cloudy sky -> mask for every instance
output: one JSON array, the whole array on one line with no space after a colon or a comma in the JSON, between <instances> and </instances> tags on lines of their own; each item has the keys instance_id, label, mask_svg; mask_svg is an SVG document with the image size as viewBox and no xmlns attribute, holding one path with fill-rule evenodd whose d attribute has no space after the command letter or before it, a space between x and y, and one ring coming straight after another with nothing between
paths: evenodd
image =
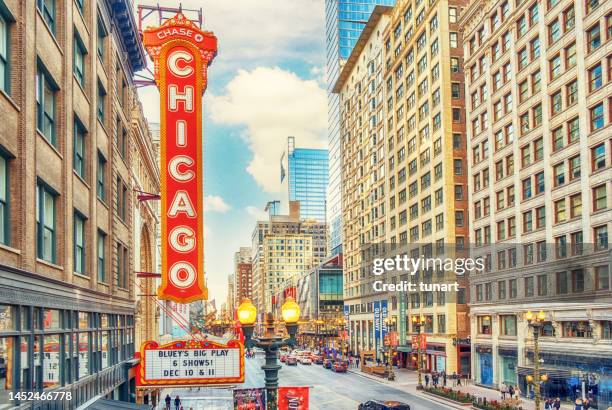
<instances>
[{"instance_id":1,"label":"cloudy sky","mask_svg":"<svg viewBox=\"0 0 612 410\"><path fill-rule=\"evenodd\" d=\"M213 31L218 39L218 54L209 70L209 83L204 99L203 133L204 139L205 215L205 263L210 298L216 298L218 307L226 298L227 276L233 271L233 254L241 246L248 246L255 221L262 216L267 200L280 199L279 160L288 135L296 136L296 145L304 147L326 148L326 96L324 82L325 49L324 8L323 0L182 0L183 9L203 7L204 29ZM159 95L155 87L147 87L140 90L145 113L150 122L159 122ZM161 6L177 5L177 1L158 1ZM149 20L145 24L156 25L157 21Z\"/></svg>"}]
</instances>

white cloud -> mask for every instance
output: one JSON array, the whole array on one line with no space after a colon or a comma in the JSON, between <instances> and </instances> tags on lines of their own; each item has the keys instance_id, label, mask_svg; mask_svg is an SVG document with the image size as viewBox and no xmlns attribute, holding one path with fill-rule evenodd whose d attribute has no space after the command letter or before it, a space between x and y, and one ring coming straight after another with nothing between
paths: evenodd
<instances>
[{"instance_id":1,"label":"white cloud","mask_svg":"<svg viewBox=\"0 0 612 410\"><path fill-rule=\"evenodd\" d=\"M323 57L325 25L324 18L324 0L250 0L230 1L208 0L182 0L183 9L197 9L202 8L204 20L203 28L214 32L218 39L219 52L213 66L233 65L238 61L254 61L258 64L269 59L294 58L309 61L320 61Z\"/></svg>"},{"instance_id":2,"label":"white cloud","mask_svg":"<svg viewBox=\"0 0 612 410\"><path fill-rule=\"evenodd\" d=\"M215 122L246 127L243 135L253 155L247 170L264 190L271 193L280 192L280 158L286 144L287 136L295 136L297 147L323 148L327 146L326 136L327 104L326 91L314 80L303 80L293 73L279 68L259 67L251 71L242 70L227 84L226 95L220 96L210 95L209 106L211 117Z\"/></svg>"},{"instance_id":3,"label":"white cloud","mask_svg":"<svg viewBox=\"0 0 612 410\"><path fill-rule=\"evenodd\" d=\"M245 209L246 212L255 219L259 221L260 220L267 220L268 218L268 214L264 210L254 206L247 206Z\"/></svg>"},{"instance_id":4,"label":"white cloud","mask_svg":"<svg viewBox=\"0 0 612 410\"><path fill-rule=\"evenodd\" d=\"M259 66L275 66L287 61L306 66L320 67L325 64L325 15L324 0L249 0L231 1L209 0L182 0L182 5L185 10L202 8L204 21L203 29L212 31L218 39L218 54L209 69L209 77L212 83L226 74L235 72L239 67L250 69ZM152 86L139 89L139 92L145 114L149 120L155 122L159 122L159 95L156 88ZM142 23L145 27L158 25L157 14L154 13ZM160 2L162 6L167 6L169 2ZM144 70L141 75L151 76ZM195 17L186 11L187 17ZM153 64L147 59L152 71Z\"/></svg>"},{"instance_id":5,"label":"white cloud","mask_svg":"<svg viewBox=\"0 0 612 410\"><path fill-rule=\"evenodd\" d=\"M224 213L228 211L230 207L224 200L224 199L219 196L211 195L207 195L204 199L204 212L215 212Z\"/></svg>"}]
</instances>

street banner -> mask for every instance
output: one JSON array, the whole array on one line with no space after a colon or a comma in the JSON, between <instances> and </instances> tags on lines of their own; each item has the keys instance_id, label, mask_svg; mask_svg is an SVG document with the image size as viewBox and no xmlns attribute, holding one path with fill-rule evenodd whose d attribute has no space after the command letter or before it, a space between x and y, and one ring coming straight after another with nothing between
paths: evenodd
<instances>
[{"instance_id":1,"label":"street banner","mask_svg":"<svg viewBox=\"0 0 612 410\"><path fill-rule=\"evenodd\" d=\"M136 386L158 386L169 385L192 386L207 384L244 383L244 346L237 340L231 340L226 345L207 340L188 340L186 341L176 341L161 346L155 341L145 341L137 355L140 359L136 373Z\"/></svg>"},{"instance_id":2,"label":"street banner","mask_svg":"<svg viewBox=\"0 0 612 410\"><path fill-rule=\"evenodd\" d=\"M427 347L427 335L425 334L421 334L419 335L420 339L420 347L421 351L425 351Z\"/></svg>"},{"instance_id":3,"label":"street banner","mask_svg":"<svg viewBox=\"0 0 612 410\"><path fill-rule=\"evenodd\" d=\"M407 326L406 319L406 295L400 293L399 298L399 316L398 320L399 334L399 345L406 345L406 324Z\"/></svg>"},{"instance_id":4,"label":"street banner","mask_svg":"<svg viewBox=\"0 0 612 410\"><path fill-rule=\"evenodd\" d=\"M160 94L160 113L161 225L162 283L158 291L159 299L170 300L180 303L187 303L208 298L204 275L203 212L202 96L207 84L207 68L217 53L217 39L212 33L200 30L195 23L179 13L158 27L146 29L143 34L143 42L154 63L154 75Z\"/></svg>"},{"instance_id":5,"label":"street banner","mask_svg":"<svg viewBox=\"0 0 612 410\"><path fill-rule=\"evenodd\" d=\"M278 387L278 410L309 410L309 387Z\"/></svg>"},{"instance_id":6,"label":"street banner","mask_svg":"<svg viewBox=\"0 0 612 410\"><path fill-rule=\"evenodd\" d=\"M411 339L411 346L413 350L417 350L419 347L419 343L420 337L417 335L413 335Z\"/></svg>"},{"instance_id":7,"label":"street banner","mask_svg":"<svg viewBox=\"0 0 612 410\"><path fill-rule=\"evenodd\" d=\"M234 410L266 410L266 405L265 388L253 388L251 389L234 389L233 392Z\"/></svg>"},{"instance_id":8,"label":"street banner","mask_svg":"<svg viewBox=\"0 0 612 410\"><path fill-rule=\"evenodd\" d=\"M380 329L381 329L380 322L381 313L380 306L380 301L373 301L374 309L374 333L375 345L376 355L378 358L379 352L378 352L380 345L381 347L381 342L380 338L381 334Z\"/></svg>"},{"instance_id":9,"label":"street banner","mask_svg":"<svg viewBox=\"0 0 612 410\"><path fill-rule=\"evenodd\" d=\"M381 324L381 339L385 339L384 338L388 331L388 328L386 320L388 316L388 302L385 298L384 300L381 300L381 318L380 316Z\"/></svg>"}]
</instances>

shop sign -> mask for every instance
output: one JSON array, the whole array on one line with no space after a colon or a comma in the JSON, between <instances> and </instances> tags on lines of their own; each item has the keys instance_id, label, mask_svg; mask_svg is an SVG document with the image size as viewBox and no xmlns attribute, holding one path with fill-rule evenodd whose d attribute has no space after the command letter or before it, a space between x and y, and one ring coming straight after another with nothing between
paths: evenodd
<instances>
[{"instance_id":1,"label":"shop sign","mask_svg":"<svg viewBox=\"0 0 612 410\"><path fill-rule=\"evenodd\" d=\"M278 410L309 410L309 387L278 387Z\"/></svg>"},{"instance_id":2,"label":"shop sign","mask_svg":"<svg viewBox=\"0 0 612 410\"><path fill-rule=\"evenodd\" d=\"M155 77L160 93L160 111L161 227L162 283L158 291L158 298L181 303L187 303L208 298L204 276L203 205L202 95L207 85L207 68L217 53L217 39L212 33L203 31L180 12L159 27L146 29L143 34L143 42L154 63Z\"/></svg>"},{"instance_id":3,"label":"shop sign","mask_svg":"<svg viewBox=\"0 0 612 410\"><path fill-rule=\"evenodd\" d=\"M265 388L253 388L251 389L234 389L233 392L234 410L266 410L266 403Z\"/></svg>"},{"instance_id":4,"label":"shop sign","mask_svg":"<svg viewBox=\"0 0 612 410\"><path fill-rule=\"evenodd\" d=\"M193 386L207 384L244 383L244 347L238 340L233 340L224 345L210 341L190 340L188 341L177 341L160 346L154 341L148 341L143 344L139 353L140 361L137 371L137 385L141 386L152 385L170 385Z\"/></svg>"}]
</instances>

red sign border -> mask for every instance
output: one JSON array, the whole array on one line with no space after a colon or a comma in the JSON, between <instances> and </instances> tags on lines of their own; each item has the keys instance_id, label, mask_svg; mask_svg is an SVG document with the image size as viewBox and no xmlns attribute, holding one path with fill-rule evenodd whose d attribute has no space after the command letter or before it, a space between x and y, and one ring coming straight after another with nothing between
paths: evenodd
<instances>
[{"instance_id":1,"label":"red sign border","mask_svg":"<svg viewBox=\"0 0 612 410\"><path fill-rule=\"evenodd\" d=\"M140 360L136 370L136 382L137 386L162 386L164 385L183 386L210 384L243 383L245 378L244 346L239 340L231 340L225 345L211 341L190 340L186 341L182 340L160 345L155 341L147 341L143 343L139 352ZM239 348L240 372L240 376L232 378L211 378L201 379L195 378L171 380L163 380L157 379L153 380L145 379L146 357L145 352L149 350L183 350L188 349L192 350L211 349L223 349L226 348Z\"/></svg>"},{"instance_id":2,"label":"red sign border","mask_svg":"<svg viewBox=\"0 0 612 410\"><path fill-rule=\"evenodd\" d=\"M197 132L196 137L197 150L195 159L197 166L196 173L197 189L198 193L195 208L197 213L196 224L196 236L198 257L197 282L189 288L197 288L202 292L185 297L180 297L166 293L168 286L168 262L167 255L168 241L167 222L168 218L167 211L167 189L163 188L167 186L167 177L165 167L167 167L166 146L167 142L166 127L167 94L166 79L166 69L160 69L158 82L160 95L160 162L164 167L160 175L161 195L161 229L162 275L162 282L157 292L159 298L185 304L200 300L208 300L208 290L205 283L205 279L203 259L204 254L203 233L204 226L203 219L203 176L202 163L203 159L202 146L202 100L201 95L204 89L204 81L202 76L195 74L194 107L197 121L196 128ZM202 73L203 63L199 49L190 42L182 39L175 39L164 43L160 51L157 61L166 61L167 54L170 49L178 45L190 49L196 60L196 73Z\"/></svg>"}]
</instances>

